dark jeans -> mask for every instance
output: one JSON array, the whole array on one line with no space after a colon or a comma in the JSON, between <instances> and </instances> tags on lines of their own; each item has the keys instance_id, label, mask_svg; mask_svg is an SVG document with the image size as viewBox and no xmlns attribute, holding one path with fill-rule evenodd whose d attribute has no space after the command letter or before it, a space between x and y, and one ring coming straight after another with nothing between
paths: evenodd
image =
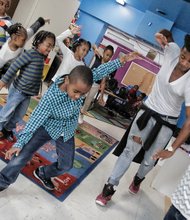
<instances>
[{"instance_id":1,"label":"dark jeans","mask_svg":"<svg viewBox=\"0 0 190 220\"><path fill-rule=\"evenodd\" d=\"M16 181L17 178L21 170L32 157L33 155L42 145L51 140L51 138L44 128L40 126L36 131L31 139L22 149L17 157L15 156L11 159L4 169L0 172L0 188L6 188L11 184ZM63 141L63 137L59 137L55 142L56 142L56 150L58 157L57 161L49 165L45 166L44 165L40 171L40 175L42 175L46 178L57 176L62 174L66 171L72 168L73 164L75 148L74 147L74 137L65 142Z\"/></svg>"},{"instance_id":2,"label":"dark jeans","mask_svg":"<svg viewBox=\"0 0 190 220\"><path fill-rule=\"evenodd\" d=\"M179 210L175 208L176 207L172 205L166 214L164 218L164 220L186 220L186 218L181 214Z\"/></svg>"}]
</instances>

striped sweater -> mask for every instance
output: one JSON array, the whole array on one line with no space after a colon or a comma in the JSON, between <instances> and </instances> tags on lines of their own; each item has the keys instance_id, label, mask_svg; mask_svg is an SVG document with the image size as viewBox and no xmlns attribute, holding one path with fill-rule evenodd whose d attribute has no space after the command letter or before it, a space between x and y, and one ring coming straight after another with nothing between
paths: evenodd
<instances>
[{"instance_id":1,"label":"striped sweater","mask_svg":"<svg viewBox=\"0 0 190 220\"><path fill-rule=\"evenodd\" d=\"M29 51L24 52L12 63L7 71L1 80L6 84L7 84L12 81L12 80L16 75L16 77L13 82L13 84L15 88L29 96L38 95L40 87L42 76L44 64L44 56L34 49L27 50ZM20 71L18 75L17 77L16 74L19 69Z\"/></svg>"}]
</instances>

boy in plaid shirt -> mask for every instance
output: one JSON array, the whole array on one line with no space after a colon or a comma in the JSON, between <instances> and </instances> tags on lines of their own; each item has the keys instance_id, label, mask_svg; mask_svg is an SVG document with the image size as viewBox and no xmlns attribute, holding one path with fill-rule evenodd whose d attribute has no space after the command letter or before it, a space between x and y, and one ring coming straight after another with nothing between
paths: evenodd
<instances>
[{"instance_id":1,"label":"boy in plaid shirt","mask_svg":"<svg viewBox=\"0 0 190 220\"><path fill-rule=\"evenodd\" d=\"M79 112L82 105L84 96L90 89L94 81L99 80L120 67L126 62L136 58L138 54L134 53L131 53L127 55L108 63L102 65L92 71L87 66L78 66L73 69L70 74L62 78L57 79L55 83L51 86L41 100L39 104L35 109L25 128L12 148L6 152L5 158L11 160L0 173L0 189L1 191L5 189L16 180L21 170L32 157L33 154L44 144L52 139L56 141L56 149L58 156L57 161L49 165L37 168L34 172L34 176L40 180L46 189L50 190L54 190L54 186L51 180L51 178L62 174L73 166L74 154L75 150L74 145L74 133L76 128L77 128Z\"/></svg>"}]
</instances>

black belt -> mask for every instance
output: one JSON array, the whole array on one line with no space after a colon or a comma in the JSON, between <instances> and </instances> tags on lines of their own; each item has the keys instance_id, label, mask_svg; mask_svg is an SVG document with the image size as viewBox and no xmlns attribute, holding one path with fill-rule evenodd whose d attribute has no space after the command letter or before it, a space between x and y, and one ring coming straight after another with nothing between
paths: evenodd
<instances>
[{"instance_id":1,"label":"black belt","mask_svg":"<svg viewBox=\"0 0 190 220\"><path fill-rule=\"evenodd\" d=\"M171 116L159 114L159 113L157 114L161 117L164 117L170 119L178 119L178 117Z\"/></svg>"},{"instance_id":2,"label":"black belt","mask_svg":"<svg viewBox=\"0 0 190 220\"><path fill-rule=\"evenodd\" d=\"M178 117L165 115L159 113L151 109L151 111L155 112L155 113L161 117L164 117L170 119L178 119ZM150 107L148 107L143 103L141 107L141 109L145 109L144 110L148 108Z\"/></svg>"}]
</instances>

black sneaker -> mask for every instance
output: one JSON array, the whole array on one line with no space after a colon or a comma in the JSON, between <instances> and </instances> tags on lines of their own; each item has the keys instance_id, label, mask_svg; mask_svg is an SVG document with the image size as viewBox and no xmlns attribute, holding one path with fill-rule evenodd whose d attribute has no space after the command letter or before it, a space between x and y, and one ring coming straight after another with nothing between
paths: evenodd
<instances>
[{"instance_id":1,"label":"black sneaker","mask_svg":"<svg viewBox=\"0 0 190 220\"><path fill-rule=\"evenodd\" d=\"M41 176L40 177L39 168L37 168L33 173L36 178L39 179L46 189L50 190L54 190L55 188L55 187L50 178L47 179Z\"/></svg>"}]
</instances>

